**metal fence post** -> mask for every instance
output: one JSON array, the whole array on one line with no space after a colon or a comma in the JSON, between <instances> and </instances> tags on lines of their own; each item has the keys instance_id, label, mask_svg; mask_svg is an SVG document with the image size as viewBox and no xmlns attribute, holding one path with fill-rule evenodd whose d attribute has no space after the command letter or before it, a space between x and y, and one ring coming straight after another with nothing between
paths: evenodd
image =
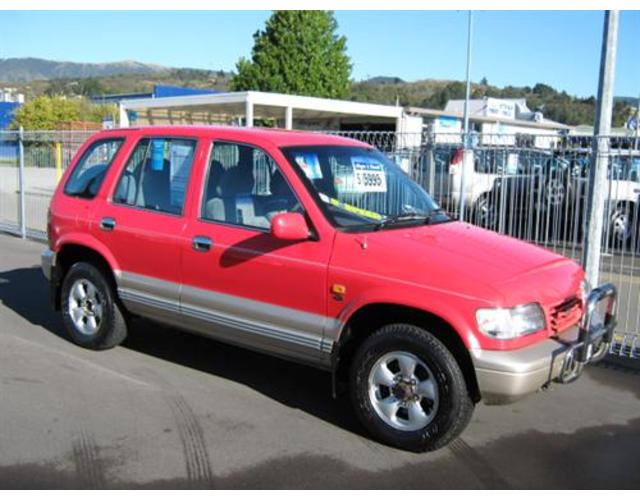
<instances>
[{"instance_id":1,"label":"metal fence post","mask_svg":"<svg viewBox=\"0 0 640 500\"><path fill-rule=\"evenodd\" d=\"M23 127L20 126L18 135L19 157L19 212L20 234L24 240L26 237L26 213L25 190L25 176L24 153L24 132Z\"/></svg>"},{"instance_id":2,"label":"metal fence post","mask_svg":"<svg viewBox=\"0 0 640 500\"><path fill-rule=\"evenodd\" d=\"M602 240L606 207L606 196L609 143L611 127L613 100L613 84L615 68L619 12L614 10L605 12L596 119L594 128L593 151L589 179L589 188L587 220L588 225L583 257L583 262L589 283L594 287L598 284L599 276Z\"/></svg>"},{"instance_id":3,"label":"metal fence post","mask_svg":"<svg viewBox=\"0 0 640 500\"><path fill-rule=\"evenodd\" d=\"M56 179L56 183L59 182L62 176L62 142L55 142L55 159Z\"/></svg>"},{"instance_id":4,"label":"metal fence post","mask_svg":"<svg viewBox=\"0 0 640 500\"><path fill-rule=\"evenodd\" d=\"M459 214L458 213L459 220L464 220L465 210L466 182L465 176L467 165L470 160L471 153L470 151L469 116L470 113L469 106L471 87L470 74L471 69L472 39L472 11L468 11L468 18L467 47L466 76L466 86L464 106L463 144L463 154L461 170L460 187Z\"/></svg>"}]
</instances>

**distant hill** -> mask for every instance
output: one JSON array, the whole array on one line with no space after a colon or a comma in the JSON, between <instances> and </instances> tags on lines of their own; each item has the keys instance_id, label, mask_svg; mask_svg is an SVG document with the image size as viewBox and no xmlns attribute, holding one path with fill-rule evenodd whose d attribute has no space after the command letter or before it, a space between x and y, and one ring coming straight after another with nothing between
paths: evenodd
<instances>
[{"instance_id":1,"label":"distant hill","mask_svg":"<svg viewBox=\"0 0 640 500\"><path fill-rule=\"evenodd\" d=\"M102 77L119 74L151 74L164 72L170 69L163 66L132 61L124 61L105 63L81 63L62 61L55 61L37 58L9 58L0 60L0 81L13 83L20 82L29 82L35 80L64 79L73 78Z\"/></svg>"},{"instance_id":2,"label":"distant hill","mask_svg":"<svg viewBox=\"0 0 640 500\"><path fill-rule=\"evenodd\" d=\"M402 79L398 77L386 76L378 76L370 78L365 81L370 84L399 84L406 83Z\"/></svg>"},{"instance_id":3,"label":"distant hill","mask_svg":"<svg viewBox=\"0 0 640 500\"><path fill-rule=\"evenodd\" d=\"M351 90L351 100L392 105L397 103L403 106L421 107L442 110L450 99L463 99L465 95L465 83L461 81L428 79L406 82L396 77L386 76L353 82ZM537 83L532 86L510 86L500 87L490 84L484 79L471 85L471 97L476 100L485 97L508 98L525 98L530 110L541 110L546 118L570 125L589 124L593 123L595 107L595 97L577 97L543 83ZM637 100L629 97L618 97L615 101L613 113L613 126L622 126L629 117L630 109L636 105Z\"/></svg>"},{"instance_id":4,"label":"distant hill","mask_svg":"<svg viewBox=\"0 0 640 500\"><path fill-rule=\"evenodd\" d=\"M0 86L14 87L25 95L28 100L40 95L93 96L118 93L150 92L154 84L162 84L227 91L230 87L231 73L221 70L178 68L128 61L99 64L52 61L34 58L0 59ZM463 81L426 79L409 82L395 76L380 75L366 80L352 82L349 100L373 103L443 109L448 100L465 98L465 85ZM484 97L525 98L531 110L542 110L545 117L568 125L593 124L595 97L576 97L543 83L537 83L532 86L493 86L483 79L478 83L473 83L471 90L472 98L477 99ZM637 102L636 97L616 97L614 109L614 126L620 126L626 122Z\"/></svg>"},{"instance_id":5,"label":"distant hill","mask_svg":"<svg viewBox=\"0 0 640 500\"><path fill-rule=\"evenodd\" d=\"M620 102L630 106L636 107L638 104L638 97L620 96L616 96L618 97L614 97L614 102Z\"/></svg>"},{"instance_id":6,"label":"distant hill","mask_svg":"<svg viewBox=\"0 0 640 500\"><path fill-rule=\"evenodd\" d=\"M231 73L220 70L214 70L171 67L134 61L125 61L96 64L54 61L36 58L0 59L0 87L11 87L24 94L27 100L43 95L92 96L116 93L150 92L155 84L161 84L200 88L211 88L219 90L228 90Z\"/></svg>"}]
</instances>

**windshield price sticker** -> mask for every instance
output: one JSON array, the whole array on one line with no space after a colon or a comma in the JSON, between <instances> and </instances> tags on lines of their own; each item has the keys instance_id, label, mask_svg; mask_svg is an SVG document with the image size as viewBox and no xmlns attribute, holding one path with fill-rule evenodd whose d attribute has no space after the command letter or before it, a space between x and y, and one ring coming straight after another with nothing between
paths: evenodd
<instances>
[{"instance_id":1,"label":"windshield price sticker","mask_svg":"<svg viewBox=\"0 0 640 500\"><path fill-rule=\"evenodd\" d=\"M379 161L374 158L359 156L354 156L351 160L354 176L354 190L358 192L386 192L387 188L386 177L384 167Z\"/></svg>"}]
</instances>

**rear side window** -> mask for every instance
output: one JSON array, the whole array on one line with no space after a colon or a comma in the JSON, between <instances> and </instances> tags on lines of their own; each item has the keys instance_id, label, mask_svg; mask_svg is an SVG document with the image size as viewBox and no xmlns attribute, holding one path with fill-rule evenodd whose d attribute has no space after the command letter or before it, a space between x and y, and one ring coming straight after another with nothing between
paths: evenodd
<instances>
[{"instance_id":1,"label":"rear side window","mask_svg":"<svg viewBox=\"0 0 640 500\"><path fill-rule=\"evenodd\" d=\"M196 145L196 141L188 139L154 138L148 138L140 141L131 155L119 181L113 198L116 203L177 215L182 213L187 184L191 169Z\"/></svg>"},{"instance_id":2,"label":"rear side window","mask_svg":"<svg viewBox=\"0 0 640 500\"><path fill-rule=\"evenodd\" d=\"M117 152L124 141L122 138L116 139L108 139L95 141L83 155L74 169L65 186L64 193L68 195L91 199L95 197L114 158Z\"/></svg>"}]
</instances>

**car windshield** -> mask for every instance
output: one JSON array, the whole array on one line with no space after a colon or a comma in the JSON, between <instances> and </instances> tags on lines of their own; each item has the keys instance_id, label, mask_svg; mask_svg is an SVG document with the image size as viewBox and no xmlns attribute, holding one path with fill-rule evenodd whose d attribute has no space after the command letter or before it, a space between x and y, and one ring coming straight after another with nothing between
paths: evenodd
<instances>
[{"instance_id":1,"label":"car windshield","mask_svg":"<svg viewBox=\"0 0 640 500\"><path fill-rule=\"evenodd\" d=\"M413 181L394 163L377 150L365 147L339 146L330 146L307 146L284 148L284 154L294 168L305 176L326 213L336 226L344 228L367 228L379 229L397 225L406 225L443 222L449 219L427 193Z\"/></svg>"}]
</instances>

